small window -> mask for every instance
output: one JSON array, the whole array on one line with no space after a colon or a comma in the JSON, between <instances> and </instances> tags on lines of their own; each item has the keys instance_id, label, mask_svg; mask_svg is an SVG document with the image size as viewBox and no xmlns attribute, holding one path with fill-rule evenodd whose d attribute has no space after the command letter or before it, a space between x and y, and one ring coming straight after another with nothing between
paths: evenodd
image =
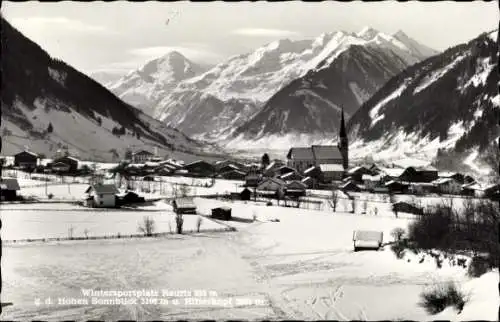
<instances>
[{"instance_id":1,"label":"small window","mask_svg":"<svg viewBox=\"0 0 500 322\"><path fill-rule=\"evenodd\" d=\"M103 205L103 201L100 201L100 205Z\"/></svg>"},{"instance_id":2,"label":"small window","mask_svg":"<svg viewBox=\"0 0 500 322\"><path fill-rule=\"evenodd\" d=\"M99 198L103 198L103 194L101 194L100 193Z\"/></svg>"}]
</instances>

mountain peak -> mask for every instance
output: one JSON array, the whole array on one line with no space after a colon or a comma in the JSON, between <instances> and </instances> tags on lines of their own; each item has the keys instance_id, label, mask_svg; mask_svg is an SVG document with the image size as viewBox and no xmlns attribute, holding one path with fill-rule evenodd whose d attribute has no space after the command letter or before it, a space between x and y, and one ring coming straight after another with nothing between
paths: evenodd
<instances>
[{"instance_id":1,"label":"mountain peak","mask_svg":"<svg viewBox=\"0 0 500 322\"><path fill-rule=\"evenodd\" d=\"M379 31L371 27L367 26L365 26L361 31L356 34L358 37L366 40L370 40L374 38L379 32Z\"/></svg>"},{"instance_id":2,"label":"mountain peak","mask_svg":"<svg viewBox=\"0 0 500 322\"><path fill-rule=\"evenodd\" d=\"M393 37L397 39L406 39L411 38L408 35L401 30L398 30L397 32L393 34Z\"/></svg>"}]
</instances>

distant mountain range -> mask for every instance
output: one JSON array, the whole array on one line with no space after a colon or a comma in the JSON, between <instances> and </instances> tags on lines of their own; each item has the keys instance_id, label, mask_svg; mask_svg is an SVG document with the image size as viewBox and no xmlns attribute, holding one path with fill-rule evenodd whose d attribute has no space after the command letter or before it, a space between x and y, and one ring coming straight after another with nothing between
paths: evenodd
<instances>
[{"instance_id":1,"label":"distant mountain range","mask_svg":"<svg viewBox=\"0 0 500 322\"><path fill-rule=\"evenodd\" d=\"M372 156L387 159L413 155L429 159L437 158L436 163L448 168L461 168L464 164L479 172L490 170L485 160L493 154L498 155L498 151L489 149L500 134L498 123L500 107L498 57L498 30L490 33L485 33L467 43L450 48L441 54L427 59L408 68L390 80L353 115L348 124L351 141L351 147L357 157Z\"/></svg>"},{"instance_id":2,"label":"distant mountain range","mask_svg":"<svg viewBox=\"0 0 500 322\"><path fill-rule=\"evenodd\" d=\"M274 133L286 134L305 131L323 133L335 130L339 107L343 105L348 115L352 115L359 106L391 77L408 66L430 56L437 52L411 39L401 31L390 37L369 27L356 34L341 31L323 34L316 39L293 41L286 39L275 41L246 54L235 56L194 77L187 77L172 88L173 81L167 86L157 77L150 78L149 86L141 85L148 82L143 79L135 83L121 80L109 86L112 91L127 101L140 107L151 106L153 116L193 136L214 140L226 139L231 140L241 134L247 139L254 141L256 132L264 136ZM306 113L310 118L321 117L324 121L305 129L302 125L295 126ZM311 104L318 105L319 114L311 111ZM124 92L134 93L135 97L125 97ZM376 66L370 66L371 59L378 62ZM265 119L274 114L270 123ZM279 125L269 124L280 119ZM131 74L140 74L143 68Z\"/></svg>"},{"instance_id":3,"label":"distant mountain range","mask_svg":"<svg viewBox=\"0 0 500 322\"><path fill-rule=\"evenodd\" d=\"M26 148L51 157L59 148L67 147L70 153L95 160L109 161L123 156L126 148L154 150L155 146L162 155L169 154L194 158L209 146L188 138L182 133L148 116L119 99L100 84L63 62L52 58L38 45L27 38L14 28L2 16L1 21L1 39L2 93L1 97L2 111L2 154L7 155L16 153Z\"/></svg>"}]
</instances>

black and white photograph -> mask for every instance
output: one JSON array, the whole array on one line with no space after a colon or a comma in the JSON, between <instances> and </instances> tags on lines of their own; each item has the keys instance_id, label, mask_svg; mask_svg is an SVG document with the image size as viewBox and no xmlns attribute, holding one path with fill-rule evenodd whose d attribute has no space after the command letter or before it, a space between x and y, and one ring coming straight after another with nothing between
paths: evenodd
<instances>
[{"instance_id":1,"label":"black and white photograph","mask_svg":"<svg viewBox=\"0 0 500 322\"><path fill-rule=\"evenodd\" d=\"M498 321L500 317L500 185L499 2L335 1L318 2L290 1L201 2L189 1L1 2L1 98L0 151L1 321L70 321L329 320Z\"/></svg>"}]
</instances>

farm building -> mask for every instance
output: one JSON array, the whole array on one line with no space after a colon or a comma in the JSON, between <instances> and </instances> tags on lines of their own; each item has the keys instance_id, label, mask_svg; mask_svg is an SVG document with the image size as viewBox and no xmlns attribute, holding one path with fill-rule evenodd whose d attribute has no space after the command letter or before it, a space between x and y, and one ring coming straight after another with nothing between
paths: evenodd
<instances>
[{"instance_id":1,"label":"farm building","mask_svg":"<svg viewBox=\"0 0 500 322\"><path fill-rule=\"evenodd\" d=\"M386 183L385 182L385 187L387 187L388 188L390 193L404 193L408 192L409 186L408 184L403 183L396 181L392 180Z\"/></svg>"},{"instance_id":2,"label":"farm building","mask_svg":"<svg viewBox=\"0 0 500 322\"><path fill-rule=\"evenodd\" d=\"M344 173L344 169L342 165L343 164L320 164L319 167L320 170L322 175L321 176L322 181L325 182L337 181L342 180Z\"/></svg>"},{"instance_id":3,"label":"farm building","mask_svg":"<svg viewBox=\"0 0 500 322\"><path fill-rule=\"evenodd\" d=\"M219 175L218 177L230 180L244 180L246 176L246 173L238 170L229 170L231 171L224 172L220 174Z\"/></svg>"},{"instance_id":4,"label":"farm building","mask_svg":"<svg viewBox=\"0 0 500 322\"><path fill-rule=\"evenodd\" d=\"M432 182L436 187L438 193L449 194L460 194L460 193L462 189L462 184L459 182L453 177L442 177Z\"/></svg>"},{"instance_id":5,"label":"farm building","mask_svg":"<svg viewBox=\"0 0 500 322\"><path fill-rule=\"evenodd\" d=\"M463 174L456 172L438 172L438 178L441 179L441 178L445 179L450 178L455 180L461 184L464 184L465 182L465 177Z\"/></svg>"},{"instance_id":6,"label":"farm building","mask_svg":"<svg viewBox=\"0 0 500 322\"><path fill-rule=\"evenodd\" d=\"M20 189L19 183L18 183L17 179L13 178L1 178L0 181L0 200L4 201L9 201L16 200L17 198L17 193Z\"/></svg>"},{"instance_id":7,"label":"farm building","mask_svg":"<svg viewBox=\"0 0 500 322\"><path fill-rule=\"evenodd\" d=\"M307 185L299 181L292 181L286 184L286 188L285 195L293 197L296 197L305 196L306 194Z\"/></svg>"},{"instance_id":8,"label":"farm building","mask_svg":"<svg viewBox=\"0 0 500 322\"><path fill-rule=\"evenodd\" d=\"M500 196L500 184L492 184L483 188L483 196L489 198L496 199L497 201Z\"/></svg>"},{"instance_id":9,"label":"farm building","mask_svg":"<svg viewBox=\"0 0 500 322\"><path fill-rule=\"evenodd\" d=\"M280 176L279 178L282 180L287 181L294 181L298 180L299 181L303 179L303 176L294 171L295 172L289 172Z\"/></svg>"},{"instance_id":10,"label":"farm building","mask_svg":"<svg viewBox=\"0 0 500 322\"><path fill-rule=\"evenodd\" d=\"M436 193L437 189L435 185L431 183L421 182L417 182L419 183L414 183L410 184L409 191L410 193L419 194L423 194Z\"/></svg>"},{"instance_id":11,"label":"farm building","mask_svg":"<svg viewBox=\"0 0 500 322\"><path fill-rule=\"evenodd\" d=\"M143 203L145 202L145 198L140 196L136 193L132 191L126 191L128 192L116 194L117 200L117 204L118 206L131 204L138 203Z\"/></svg>"},{"instance_id":12,"label":"farm building","mask_svg":"<svg viewBox=\"0 0 500 322\"><path fill-rule=\"evenodd\" d=\"M262 176L259 174L255 172L250 172L252 173L247 174L245 178L245 187L257 187L262 180Z\"/></svg>"},{"instance_id":13,"label":"farm building","mask_svg":"<svg viewBox=\"0 0 500 322\"><path fill-rule=\"evenodd\" d=\"M306 177L301 180L302 184L303 182L307 187L307 188L311 189L315 187L317 183L317 180L311 177Z\"/></svg>"},{"instance_id":14,"label":"farm building","mask_svg":"<svg viewBox=\"0 0 500 322\"><path fill-rule=\"evenodd\" d=\"M69 156L63 156L63 157L56 159L53 162L51 168L54 169L54 165L60 163L68 165L69 167L67 171L63 171L61 172L75 173L78 169L80 161L77 159L73 157Z\"/></svg>"},{"instance_id":15,"label":"farm building","mask_svg":"<svg viewBox=\"0 0 500 322\"><path fill-rule=\"evenodd\" d=\"M58 173L67 173L69 172L71 167L69 164L61 162L55 162L54 164L53 162L50 166L51 171Z\"/></svg>"},{"instance_id":16,"label":"farm building","mask_svg":"<svg viewBox=\"0 0 500 322\"><path fill-rule=\"evenodd\" d=\"M227 164L222 167L215 167L216 171L221 174L227 172L236 170L240 171L240 168L235 165L231 164Z\"/></svg>"},{"instance_id":17,"label":"farm building","mask_svg":"<svg viewBox=\"0 0 500 322\"><path fill-rule=\"evenodd\" d=\"M379 175L371 176L373 175L367 175L367 174L362 176L362 181L364 185L366 190L371 190L376 187L380 185L381 181L381 176Z\"/></svg>"},{"instance_id":18,"label":"farm building","mask_svg":"<svg viewBox=\"0 0 500 322\"><path fill-rule=\"evenodd\" d=\"M116 201L117 197L116 196L119 192L115 186L111 184L96 184L88 187L86 191L87 197L85 200L87 206L94 207L105 207L109 208L116 207Z\"/></svg>"},{"instance_id":19,"label":"farm building","mask_svg":"<svg viewBox=\"0 0 500 322\"><path fill-rule=\"evenodd\" d=\"M141 151L134 152L132 155L132 161L135 163L144 163L147 161L148 161L155 156L154 154L150 152L145 150L141 150Z\"/></svg>"},{"instance_id":20,"label":"farm building","mask_svg":"<svg viewBox=\"0 0 500 322\"><path fill-rule=\"evenodd\" d=\"M212 211L212 218L224 220L231 220L232 216L231 211L232 213L232 209L229 207L221 206L223 207L213 208Z\"/></svg>"},{"instance_id":21,"label":"farm building","mask_svg":"<svg viewBox=\"0 0 500 322\"><path fill-rule=\"evenodd\" d=\"M381 172L380 171L381 178L383 182L388 182L394 180L399 180L401 176L405 171L407 169L399 168L380 168ZM412 175L413 171L409 170L408 170L405 175L407 176ZM404 181L409 181L407 180L406 180Z\"/></svg>"},{"instance_id":22,"label":"farm building","mask_svg":"<svg viewBox=\"0 0 500 322\"><path fill-rule=\"evenodd\" d=\"M372 173L370 170L362 166L358 166L351 169L347 172L347 175L351 177L355 182L361 183L363 175L371 175Z\"/></svg>"},{"instance_id":23,"label":"farm building","mask_svg":"<svg viewBox=\"0 0 500 322\"><path fill-rule=\"evenodd\" d=\"M240 199L246 201L247 201L251 199L251 194L252 194L250 190L247 188L245 188L240 194Z\"/></svg>"},{"instance_id":24,"label":"farm building","mask_svg":"<svg viewBox=\"0 0 500 322\"><path fill-rule=\"evenodd\" d=\"M172 205L175 213L180 214L196 214L196 209L197 209L192 198L178 198L174 200L173 199Z\"/></svg>"},{"instance_id":25,"label":"farm building","mask_svg":"<svg viewBox=\"0 0 500 322\"><path fill-rule=\"evenodd\" d=\"M22 151L14 156L14 166L24 168L35 169L38 164L39 156L36 154L32 152L28 151Z\"/></svg>"},{"instance_id":26,"label":"farm building","mask_svg":"<svg viewBox=\"0 0 500 322\"><path fill-rule=\"evenodd\" d=\"M257 186L257 191L262 194L270 195L273 194L277 196L281 196L284 195L286 184L285 182L279 179L275 178L267 178Z\"/></svg>"},{"instance_id":27,"label":"farm building","mask_svg":"<svg viewBox=\"0 0 500 322\"><path fill-rule=\"evenodd\" d=\"M211 164L207 162L202 160L199 160L188 164L183 167L183 169L188 171L188 173L195 176L208 177L212 177L215 173L215 167Z\"/></svg>"},{"instance_id":28,"label":"farm building","mask_svg":"<svg viewBox=\"0 0 500 322\"><path fill-rule=\"evenodd\" d=\"M316 179L319 180L321 179L321 172L320 168L316 166L313 166L308 168L303 172L304 176L308 176Z\"/></svg>"},{"instance_id":29,"label":"farm building","mask_svg":"<svg viewBox=\"0 0 500 322\"><path fill-rule=\"evenodd\" d=\"M425 166L421 167L417 167L416 170L418 174L419 183L420 182L426 182L428 183L438 179L438 173L437 169L431 166Z\"/></svg>"},{"instance_id":30,"label":"farm building","mask_svg":"<svg viewBox=\"0 0 500 322\"><path fill-rule=\"evenodd\" d=\"M354 181L348 181L344 183L340 186L340 188L341 190L346 191L358 192L362 190L361 189Z\"/></svg>"}]
</instances>

